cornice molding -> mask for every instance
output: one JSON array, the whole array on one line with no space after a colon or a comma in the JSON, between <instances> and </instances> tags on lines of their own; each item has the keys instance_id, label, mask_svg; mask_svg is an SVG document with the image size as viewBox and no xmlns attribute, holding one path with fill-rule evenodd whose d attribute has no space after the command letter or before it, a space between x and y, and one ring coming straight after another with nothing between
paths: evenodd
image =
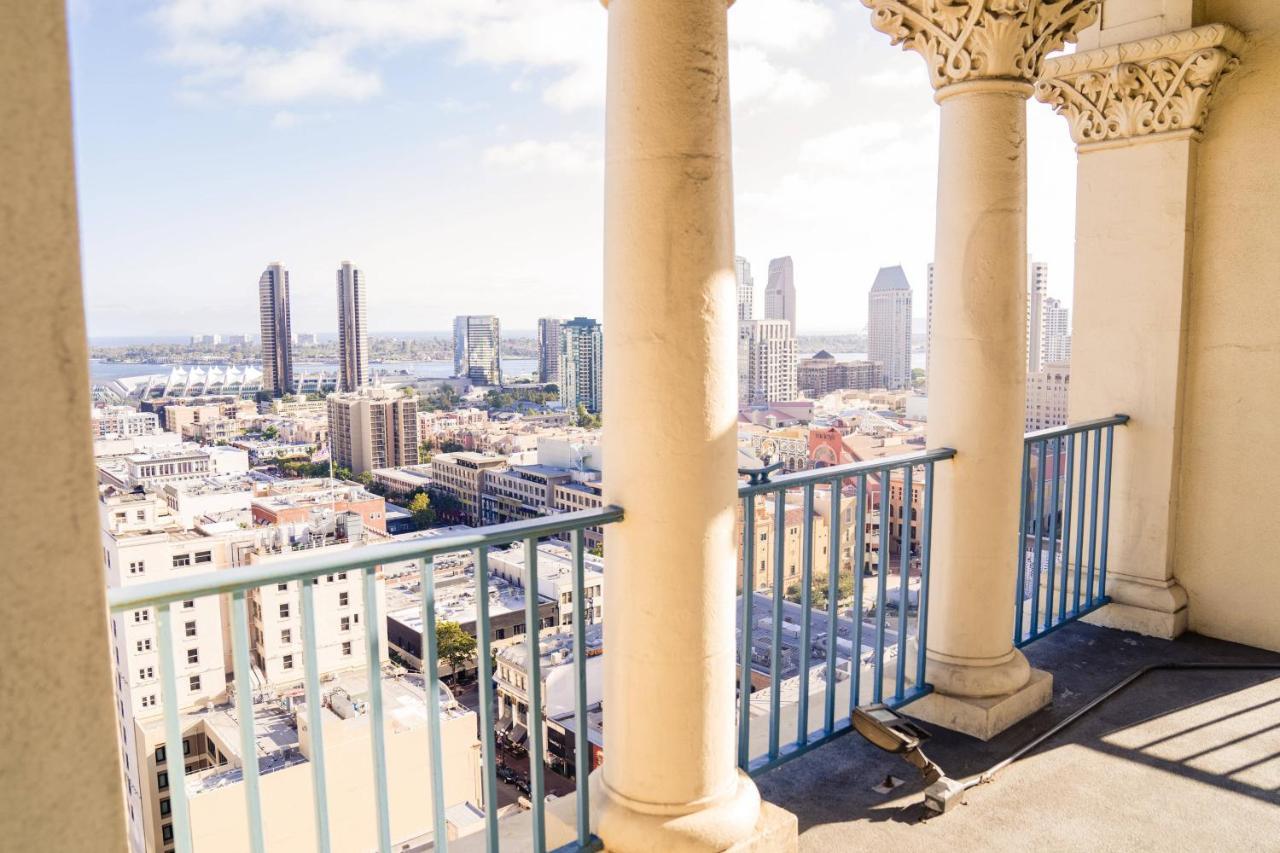
<instances>
[{"instance_id":1,"label":"cornice molding","mask_svg":"<svg viewBox=\"0 0 1280 853\"><path fill-rule=\"evenodd\" d=\"M1201 132L1207 117L1210 99L1219 79L1237 66L1246 41L1240 32L1225 24L1215 24L1050 59L1043 63L1042 76L1035 84L1035 96L1067 119L1073 140L1079 145L1137 139L1178 131Z\"/></svg>"},{"instance_id":2,"label":"cornice molding","mask_svg":"<svg viewBox=\"0 0 1280 853\"><path fill-rule=\"evenodd\" d=\"M934 89L976 80L1011 80L1031 84L1039 75L1044 57L1076 39L1077 33L1095 20L1102 0L862 0L863 5L872 10L872 27L890 36L891 43L921 54L925 59Z\"/></svg>"}]
</instances>

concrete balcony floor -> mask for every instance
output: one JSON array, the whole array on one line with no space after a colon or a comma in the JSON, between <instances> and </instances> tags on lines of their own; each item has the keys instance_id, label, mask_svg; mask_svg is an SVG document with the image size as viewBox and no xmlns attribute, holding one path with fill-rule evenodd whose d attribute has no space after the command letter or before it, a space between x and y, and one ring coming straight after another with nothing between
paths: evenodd
<instances>
[{"instance_id":1,"label":"concrete balcony floor","mask_svg":"<svg viewBox=\"0 0 1280 853\"><path fill-rule=\"evenodd\" d=\"M850 734L759 777L762 796L799 816L801 851L1032 850L1280 850L1280 671L1231 671L1157 671L1148 674L997 775L992 782L967 791L965 803L947 814L922 821L922 785L915 769ZM981 773L1134 671L1155 663L1192 661L1280 663L1280 655L1190 634L1171 642L1075 623L1024 648L1032 665L1054 673L1054 704L987 743L934 727L925 752L955 779ZM889 773L906 782L884 795L872 791Z\"/></svg>"}]
</instances>

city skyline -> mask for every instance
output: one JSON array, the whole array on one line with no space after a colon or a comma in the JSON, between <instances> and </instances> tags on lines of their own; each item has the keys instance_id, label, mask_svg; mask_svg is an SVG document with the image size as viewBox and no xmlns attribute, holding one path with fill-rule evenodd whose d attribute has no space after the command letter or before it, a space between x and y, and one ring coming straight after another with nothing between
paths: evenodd
<instances>
[{"instance_id":1,"label":"city skyline","mask_svg":"<svg viewBox=\"0 0 1280 853\"><path fill-rule=\"evenodd\" d=\"M501 308L509 328L533 329L539 316L602 316L600 276L603 13L595 4L549 2L431 29L437 13L425 3L401 36L356 22L349 51L321 52L315 45L340 28L316 3L269 4L257 15L236 6L215 20L211 10L159 1L111 15L99 0L82 0L70 10L79 194L89 328L93 337L164 335L254 326L234 293L265 258L284 257L291 265L295 328L332 329L332 246L359 260L385 297L370 305L369 332L447 328L452 316ZM920 283L933 250L935 190L932 164L937 150L936 108L916 58L881 49L863 9L825 2L737 3L730 16L734 119L736 251L763 271L771 258L790 254L801 267L800 333L854 331L866 326L866 284L881 265L902 264L911 280ZM1029 103L1030 250L1055 268L1052 295L1070 305L1075 157L1067 131L1045 106ZM259 56L258 72L242 77L219 65L214 48ZM540 26L539 55L503 34L551 18L566 26ZM324 130L339 123L364 127L359 140ZM366 212L358 221L342 214L352 204Z\"/></svg>"}]
</instances>

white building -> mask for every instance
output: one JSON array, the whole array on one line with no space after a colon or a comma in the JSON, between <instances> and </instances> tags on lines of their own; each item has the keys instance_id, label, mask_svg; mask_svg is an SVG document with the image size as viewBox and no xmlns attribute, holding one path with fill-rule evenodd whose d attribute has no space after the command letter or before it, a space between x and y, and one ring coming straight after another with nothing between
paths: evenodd
<instances>
[{"instance_id":1,"label":"white building","mask_svg":"<svg viewBox=\"0 0 1280 853\"><path fill-rule=\"evenodd\" d=\"M901 266L880 268L869 294L868 347L868 360L882 362L884 374L884 387L891 389L910 388L911 380L912 295L910 285Z\"/></svg>"},{"instance_id":2,"label":"white building","mask_svg":"<svg viewBox=\"0 0 1280 853\"><path fill-rule=\"evenodd\" d=\"M1069 310L1057 298L1049 297L1044 300L1042 328L1042 365L1069 364L1071 357L1071 332Z\"/></svg>"},{"instance_id":3,"label":"white building","mask_svg":"<svg viewBox=\"0 0 1280 853\"><path fill-rule=\"evenodd\" d=\"M765 318L771 320L785 320L789 324L791 336L796 336L796 290L794 282L794 267L790 255L770 260L765 296Z\"/></svg>"},{"instance_id":4,"label":"white building","mask_svg":"<svg viewBox=\"0 0 1280 853\"><path fill-rule=\"evenodd\" d=\"M762 405L775 401L791 400L797 396L797 351L791 323L783 319L739 321L738 356L739 386L739 404L743 406Z\"/></svg>"},{"instance_id":5,"label":"white building","mask_svg":"<svg viewBox=\"0 0 1280 853\"><path fill-rule=\"evenodd\" d=\"M1028 364L1028 375L1038 372L1045 363L1044 342L1045 302L1047 298L1048 265L1042 262L1029 262L1027 280L1027 321L1026 325Z\"/></svg>"},{"instance_id":6,"label":"white building","mask_svg":"<svg viewBox=\"0 0 1280 853\"><path fill-rule=\"evenodd\" d=\"M737 293L738 320L741 321L754 319L754 282L749 261L741 256L736 256L734 262Z\"/></svg>"},{"instance_id":7,"label":"white building","mask_svg":"<svg viewBox=\"0 0 1280 853\"><path fill-rule=\"evenodd\" d=\"M158 415L153 412L141 412L130 406L111 406L92 410L91 414L94 439L115 439L151 435L161 432L161 428Z\"/></svg>"},{"instance_id":8,"label":"white building","mask_svg":"<svg viewBox=\"0 0 1280 853\"><path fill-rule=\"evenodd\" d=\"M567 547L545 543L537 547L538 591L540 595L552 596L557 603L557 626L572 626L574 609L573 554ZM584 615L587 625L602 621L604 614L604 565L600 558L586 553L584 557ZM522 588L527 588L528 571L523 544L516 544L504 550L493 550L490 555L490 567L494 576L503 578Z\"/></svg>"},{"instance_id":9,"label":"white building","mask_svg":"<svg viewBox=\"0 0 1280 853\"><path fill-rule=\"evenodd\" d=\"M339 329L339 386L341 391L352 392L362 389L369 384L369 365L367 319L367 280L362 272L349 261L343 261L336 273Z\"/></svg>"},{"instance_id":10,"label":"white building","mask_svg":"<svg viewBox=\"0 0 1280 853\"><path fill-rule=\"evenodd\" d=\"M528 643L516 643L497 652L495 677L499 734L516 744L524 744L528 735L531 675ZM544 761L547 742L546 723L549 718L571 712L575 708L577 679L574 665L573 630L563 628L539 638L540 689L543 729ZM603 625L586 626L585 642L586 650L585 673L587 705L595 705L603 699Z\"/></svg>"},{"instance_id":11,"label":"white building","mask_svg":"<svg viewBox=\"0 0 1280 853\"><path fill-rule=\"evenodd\" d=\"M469 378L476 385L502 385L500 359L500 320L494 315L463 315L455 318L454 335L455 375Z\"/></svg>"}]
</instances>

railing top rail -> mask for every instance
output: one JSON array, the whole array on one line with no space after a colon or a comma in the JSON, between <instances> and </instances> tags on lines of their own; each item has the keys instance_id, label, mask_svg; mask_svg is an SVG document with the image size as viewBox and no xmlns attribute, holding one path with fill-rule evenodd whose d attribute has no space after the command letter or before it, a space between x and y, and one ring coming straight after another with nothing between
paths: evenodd
<instances>
[{"instance_id":1,"label":"railing top rail","mask_svg":"<svg viewBox=\"0 0 1280 853\"><path fill-rule=\"evenodd\" d=\"M269 585L319 577L337 572L364 569L381 564L429 558L445 554L512 543L619 521L623 516L623 508L611 505L602 508L565 513L479 528L472 532L370 545L328 554L314 555L175 578L108 590L108 603L112 612L158 605L210 595L236 592Z\"/></svg>"},{"instance_id":2,"label":"railing top rail","mask_svg":"<svg viewBox=\"0 0 1280 853\"><path fill-rule=\"evenodd\" d=\"M937 448L902 455L801 471L780 475L764 483L747 483L739 486L739 497L773 492L780 489L800 487L810 484L828 483L838 478L878 473L889 470L951 459L957 454L952 448Z\"/></svg>"},{"instance_id":3,"label":"railing top rail","mask_svg":"<svg viewBox=\"0 0 1280 853\"><path fill-rule=\"evenodd\" d=\"M1093 429L1127 424L1130 418L1127 414L1116 414L1109 417L1098 418L1026 433L1024 439L1026 443L1030 443L1056 437L1071 435Z\"/></svg>"}]
</instances>

